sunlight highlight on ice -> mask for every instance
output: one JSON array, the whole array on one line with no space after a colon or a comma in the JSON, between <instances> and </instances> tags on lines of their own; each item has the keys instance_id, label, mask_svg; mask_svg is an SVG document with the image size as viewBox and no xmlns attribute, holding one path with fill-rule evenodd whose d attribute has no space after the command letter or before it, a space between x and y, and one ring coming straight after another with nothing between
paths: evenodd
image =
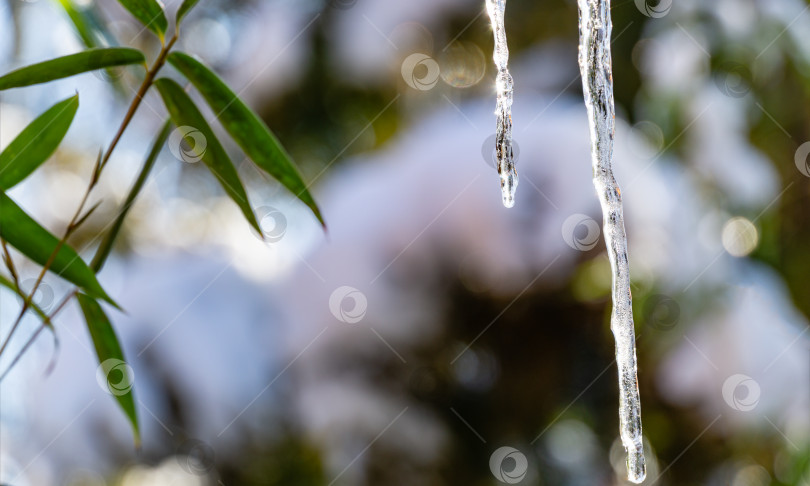
<instances>
[{"instance_id":1,"label":"sunlight highlight on ice","mask_svg":"<svg viewBox=\"0 0 810 486\"><path fill-rule=\"evenodd\" d=\"M496 153L504 206L510 208L514 206L514 197L516 188L518 184L518 177L515 166L512 148L512 127L511 112L513 97L513 81L507 67L509 54L504 24L504 16L506 0L487 0L486 4L493 30L495 45L493 52L493 59L497 68L496 89L497 96L495 113L497 118L496 137Z\"/></svg>"},{"instance_id":2,"label":"sunlight highlight on ice","mask_svg":"<svg viewBox=\"0 0 810 486\"><path fill-rule=\"evenodd\" d=\"M612 288L613 308L611 316L611 327L616 343L616 362L618 367L620 399L619 409L621 441L627 452L628 479L635 483L641 483L647 474L642 444L642 432L640 402L638 389L635 339L626 234L624 226L621 192L612 173L615 120L610 42L611 36L610 0L578 0L580 41L579 48L579 62L583 85L584 97L589 119L594 182L603 212L604 235L612 271Z\"/></svg>"}]
</instances>

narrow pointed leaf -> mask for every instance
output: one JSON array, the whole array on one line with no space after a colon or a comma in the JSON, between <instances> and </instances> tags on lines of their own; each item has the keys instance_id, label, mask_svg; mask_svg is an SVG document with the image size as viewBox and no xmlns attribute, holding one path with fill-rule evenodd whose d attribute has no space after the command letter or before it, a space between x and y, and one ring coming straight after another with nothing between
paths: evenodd
<instances>
[{"instance_id":1,"label":"narrow pointed leaf","mask_svg":"<svg viewBox=\"0 0 810 486\"><path fill-rule=\"evenodd\" d=\"M28 215L2 191L0 191L0 236L23 254L40 265L46 265L58 244L59 240ZM60 248L50 266L50 271L81 288L94 297L100 298L116 306L118 306L107 294L98 282L94 273L79 256L74 249L67 244L63 244Z\"/></svg>"},{"instance_id":2,"label":"narrow pointed leaf","mask_svg":"<svg viewBox=\"0 0 810 486\"><path fill-rule=\"evenodd\" d=\"M96 350L99 364L98 375L106 380L108 392L113 395L131 424L136 443L140 443L140 436L138 420L133 391L133 377L124 356L116 334L109 319L99 304L92 297L79 293L77 299L85 318L86 324Z\"/></svg>"},{"instance_id":3,"label":"narrow pointed leaf","mask_svg":"<svg viewBox=\"0 0 810 486\"><path fill-rule=\"evenodd\" d=\"M174 124L178 127L199 131L202 135L205 142L205 148L199 156L205 164L217 178L230 198L239 206L249 223L261 234L263 234L249 203L244 187L232 162L210 127L197 107L185 91L175 82L166 78L161 78L154 83L160 93Z\"/></svg>"},{"instance_id":4,"label":"narrow pointed leaf","mask_svg":"<svg viewBox=\"0 0 810 486\"><path fill-rule=\"evenodd\" d=\"M177 12L176 21L176 25L180 25L181 22L187 13L197 4L199 0L184 0Z\"/></svg>"},{"instance_id":5,"label":"narrow pointed leaf","mask_svg":"<svg viewBox=\"0 0 810 486\"><path fill-rule=\"evenodd\" d=\"M159 154L171 131L171 121L167 120L156 138L140 172L111 228L102 241L91 263L91 268L95 271L99 273L111 251L111 250L126 217L135 200L143 187L155 163Z\"/></svg>"},{"instance_id":6,"label":"narrow pointed leaf","mask_svg":"<svg viewBox=\"0 0 810 486\"><path fill-rule=\"evenodd\" d=\"M211 70L195 59L184 53L174 52L168 56L169 62L179 70L200 92L230 135L259 167L275 178L309 207L321 223L324 224L320 211L302 179L284 148L262 120Z\"/></svg>"},{"instance_id":7,"label":"narrow pointed leaf","mask_svg":"<svg viewBox=\"0 0 810 486\"><path fill-rule=\"evenodd\" d=\"M108 48L90 49L82 52L54 59L31 65L18 69L0 77L0 90L27 86L51 81L98 69L133 64L145 64L145 58L142 52L136 49L116 47Z\"/></svg>"},{"instance_id":8,"label":"narrow pointed leaf","mask_svg":"<svg viewBox=\"0 0 810 486\"><path fill-rule=\"evenodd\" d=\"M99 18L96 4L78 5L74 0L55 0L63 9L72 23L80 40L89 49L101 47L118 46L119 42ZM113 68L105 68L107 77L119 95L124 96L131 92L121 83L120 74Z\"/></svg>"},{"instance_id":9,"label":"narrow pointed leaf","mask_svg":"<svg viewBox=\"0 0 810 486\"><path fill-rule=\"evenodd\" d=\"M67 132L78 108L78 94L54 105L29 124L0 154L0 189L7 190L26 178L52 155Z\"/></svg>"},{"instance_id":10,"label":"narrow pointed leaf","mask_svg":"<svg viewBox=\"0 0 810 486\"><path fill-rule=\"evenodd\" d=\"M71 0L57 0L70 19L78 35L86 47L91 48L100 47L98 32L95 28L86 10L76 6Z\"/></svg>"},{"instance_id":11,"label":"narrow pointed leaf","mask_svg":"<svg viewBox=\"0 0 810 486\"><path fill-rule=\"evenodd\" d=\"M163 39L168 26L168 23L164 12L160 4L155 0L119 0L119 3L124 6L127 10L147 28Z\"/></svg>"}]
</instances>

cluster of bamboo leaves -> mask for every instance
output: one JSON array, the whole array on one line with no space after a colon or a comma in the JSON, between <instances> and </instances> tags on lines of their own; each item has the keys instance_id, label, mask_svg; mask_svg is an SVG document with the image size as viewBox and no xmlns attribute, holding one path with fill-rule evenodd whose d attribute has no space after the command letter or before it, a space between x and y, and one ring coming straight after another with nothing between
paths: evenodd
<instances>
[{"instance_id":1,"label":"cluster of bamboo leaves","mask_svg":"<svg viewBox=\"0 0 810 486\"><path fill-rule=\"evenodd\" d=\"M43 83L94 70L107 70L124 66L142 67L142 82L109 148L99 152L82 201L61 238L52 234L25 212L7 193L51 157L66 134L79 107L78 94L58 102L34 119L0 154L0 241L9 278L0 275L0 284L22 297L21 311L0 345L1 357L27 310L38 316L42 324L0 377L1 381L43 328L53 330L52 319L74 297L82 311L100 363L112 359L126 362L114 328L99 302L121 309L98 281L97 276L109 255L129 210L138 195L173 127L193 127L205 137L207 145L201 159L258 234L262 232L236 168L199 109L183 87L171 79L157 76L167 62L187 79L210 107L225 130L257 166L278 180L312 210L323 225L320 211L287 153L265 124L210 68L191 56L172 49L179 36L181 21L199 0L184 0L176 13L173 34L167 38L168 22L163 7L155 0L118 0L120 4L161 40L161 50L150 67L143 52L129 47L100 47L99 38L107 36L98 19L69 0L57 0L68 15L87 50L17 69L0 77L0 91ZM149 89L155 86L170 116L157 133L141 169L116 217L109 225L89 265L69 244L68 239L98 206L86 208L87 202L122 135ZM34 295L48 271L76 287L48 314L34 302ZM42 268L33 288L24 290L8 246L13 247ZM133 391L129 389L126 393L112 393L131 423L136 442L140 435Z\"/></svg>"}]
</instances>

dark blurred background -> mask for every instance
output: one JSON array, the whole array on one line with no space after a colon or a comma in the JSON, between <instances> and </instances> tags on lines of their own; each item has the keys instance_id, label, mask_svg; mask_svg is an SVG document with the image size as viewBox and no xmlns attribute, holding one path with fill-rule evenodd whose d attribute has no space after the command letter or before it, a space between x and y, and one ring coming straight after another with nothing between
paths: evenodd
<instances>
[{"instance_id":1,"label":"dark blurred background","mask_svg":"<svg viewBox=\"0 0 810 486\"><path fill-rule=\"evenodd\" d=\"M54 352L52 339L44 335L2 387L0 480L13 486L48 484L93 485L480 485L493 484L594 485L625 484L624 453L618 438L618 397L610 321L609 269L599 229L600 213L591 181L587 128L577 64L577 5L573 0L508 1L506 25L516 90L514 124L521 178L515 209L502 208L490 147L495 127L491 28L481 0L280 0L200 1L178 45L214 66L275 131L312 185L330 230L325 235L304 206L245 162L239 167L271 242L256 239L207 172L165 150L102 280L128 311L113 316L133 372L145 444L135 451L125 422L96 381L89 340L73 308L57 324L61 347L53 373L43 374ZM640 388L649 485L810 485L810 289L810 211L810 4L801 0L619 1L612 2L614 83L617 110L616 169L626 204L637 337ZM0 142L3 146L34 116L61 96L79 90L82 107L66 142L49 164L11 194L53 230L66 224L97 149L107 143L138 83L133 73L121 70L1 95ZM60 2L8 0L2 6L2 71L82 49ZM105 203L72 244L91 253L94 237L115 212L165 113L154 92L142 107L96 196ZM158 44L112 0L75 2L118 43L157 52ZM4 326L20 304L11 294L1 294ZM54 278L45 289L58 296L68 288ZM503 458L494 453L504 445L517 451Z\"/></svg>"}]
</instances>

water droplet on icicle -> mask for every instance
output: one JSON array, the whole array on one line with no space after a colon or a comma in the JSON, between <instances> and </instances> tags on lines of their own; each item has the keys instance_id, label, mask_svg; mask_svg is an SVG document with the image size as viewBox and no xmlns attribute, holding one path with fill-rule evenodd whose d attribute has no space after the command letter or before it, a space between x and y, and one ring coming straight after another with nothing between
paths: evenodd
<instances>
[{"instance_id":1,"label":"water droplet on icicle","mask_svg":"<svg viewBox=\"0 0 810 486\"><path fill-rule=\"evenodd\" d=\"M496 147L497 167L500 178L504 206L510 208L514 206L514 198L518 180L512 148L512 127L511 110L513 98L513 81L507 67L509 54L504 24L504 16L506 0L487 0L486 5L493 29L495 45L493 53L493 59L498 71L496 82L496 108L495 112L497 120L496 131Z\"/></svg>"},{"instance_id":2,"label":"water droplet on icicle","mask_svg":"<svg viewBox=\"0 0 810 486\"><path fill-rule=\"evenodd\" d=\"M611 329L615 337L620 396L619 411L621 440L627 452L628 481L641 484L647 474L642 445L642 432L640 402L638 386L635 341L626 235L624 225L621 194L612 171L615 124L610 42L611 36L610 0L578 0L580 41L579 48L579 61L585 102L589 118L594 182L602 208L604 221L604 235L612 271L612 290L613 308L611 316Z\"/></svg>"}]
</instances>

